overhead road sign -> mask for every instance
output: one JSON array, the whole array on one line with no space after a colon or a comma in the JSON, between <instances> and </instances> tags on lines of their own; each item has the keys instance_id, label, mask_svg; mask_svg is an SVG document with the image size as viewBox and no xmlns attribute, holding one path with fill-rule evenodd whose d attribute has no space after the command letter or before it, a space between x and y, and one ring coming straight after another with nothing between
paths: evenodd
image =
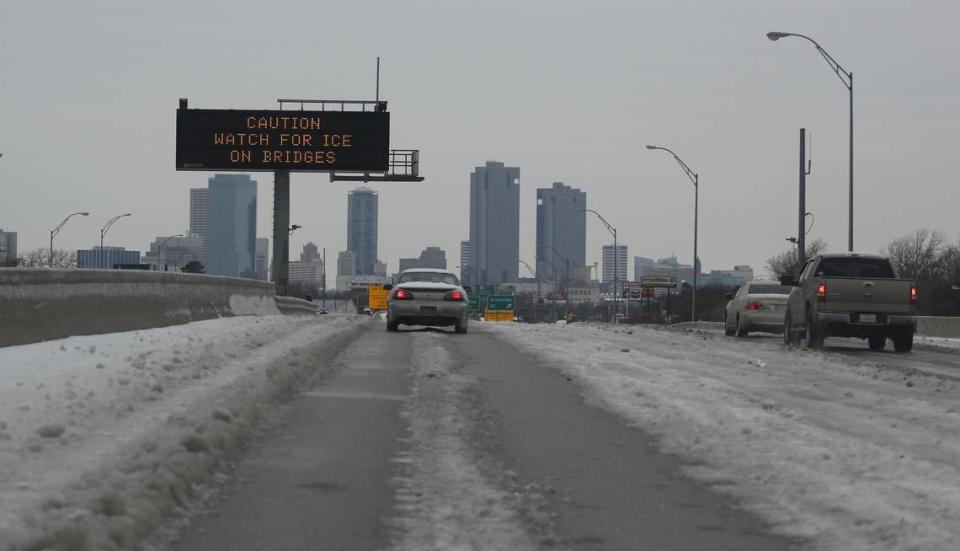
<instances>
[{"instance_id":1,"label":"overhead road sign","mask_svg":"<svg viewBox=\"0 0 960 551\"><path fill-rule=\"evenodd\" d=\"M668 276L641 276L639 283L641 287L665 288L666 287L672 288L677 286L678 282L678 277L673 275Z\"/></svg>"},{"instance_id":2,"label":"overhead road sign","mask_svg":"<svg viewBox=\"0 0 960 551\"><path fill-rule=\"evenodd\" d=\"M176 170L199 170L328 172L339 171L386 172L390 167L389 138L389 113L385 111L316 111L194 109L182 108L177 110Z\"/></svg>"},{"instance_id":3,"label":"overhead road sign","mask_svg":"<svg viewBox=\"0 0 960 551\"><path fill-rule=\"evenodd\" d=\"M487 297L487 304L486 306L487 310L506 311L513 311L515 308L515 299L513 295L491 295Z\"/></svg>"}]
</instances>

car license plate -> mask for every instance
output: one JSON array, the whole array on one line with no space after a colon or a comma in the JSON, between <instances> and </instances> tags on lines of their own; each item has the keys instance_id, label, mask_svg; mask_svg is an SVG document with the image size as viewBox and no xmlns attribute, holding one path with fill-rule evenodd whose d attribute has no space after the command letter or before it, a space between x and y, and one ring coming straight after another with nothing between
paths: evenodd
<instances>
[{"instance_id":1,"label":"car license plate","mask_svg":"<svg viewBox=\"0 0 960 551\"><path fill-rule=\"evenodd\" d=\"M420 311L423 313L436 313L438 307L434 306L421 306Z\"/></svg>"},{"instance_id":2,"label":"car license plate","mask_svg":"<svg viewBox=\"0 0 960 551\"><path fill-rule=\"evenodd\" d=\"M859 319L860 323L877 323L877 314L860 314Z\"/></svg>"}]
</instances>

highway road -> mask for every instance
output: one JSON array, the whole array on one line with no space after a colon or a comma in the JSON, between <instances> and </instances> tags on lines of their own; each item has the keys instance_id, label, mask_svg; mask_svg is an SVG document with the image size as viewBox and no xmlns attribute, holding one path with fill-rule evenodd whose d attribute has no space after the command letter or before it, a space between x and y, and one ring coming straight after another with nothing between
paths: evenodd
<instances>
[{"instance_id":1,"label":"highway road","mask_svg":"<svg viewBox=\"0 0 960 551\"><path fill-rule=\"evenodd\" d=\"M683 475L679 459L659 452L652 437L587 400L578 382L474 325L466 336L426 329L388 333L376 323L338 355L332 373L303 391L290 405L282 421L263 431L202 511L190 518L168 548L175 551L346 549L535 549L777 550L801 547L803 542L770 534L763 522L740 509L737 502Z\"/></svg>"}]
</instances>

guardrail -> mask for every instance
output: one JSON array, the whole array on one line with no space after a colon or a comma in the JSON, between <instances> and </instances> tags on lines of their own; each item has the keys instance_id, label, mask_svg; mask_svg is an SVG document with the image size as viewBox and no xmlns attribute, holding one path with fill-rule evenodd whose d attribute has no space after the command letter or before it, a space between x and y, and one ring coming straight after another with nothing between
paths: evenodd
<instances>
[{"instance_id":1,"label":"guardrail","mask_svg":"<svg viewBox=\"0 0 960 551\"><path fill-rule=\"evenodd\" d=\"M72 270L0 268L0 346L29 343L65 337L161 327L220 317L247 315L276 315L282 313L275 299L274 285L263 281L207 275L123 270ZM292 312L298 307L290 306L285 309Z\"/></svg>"}]
</instances>

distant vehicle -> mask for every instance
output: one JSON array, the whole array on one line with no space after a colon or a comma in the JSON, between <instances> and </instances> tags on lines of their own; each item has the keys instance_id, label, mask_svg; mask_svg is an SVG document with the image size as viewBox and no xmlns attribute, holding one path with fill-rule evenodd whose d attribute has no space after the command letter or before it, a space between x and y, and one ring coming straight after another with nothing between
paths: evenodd
<instances>
[{"instance_id":1,"label":"distant vehicle","mask_svg":"<svg viewBox=\"0 0 960 551\"><path fill-rule=\"evenodd\" d=\"M373 314L373 310L367 307L365 307L361 310L361 314L366 315L371 315Z\"/></svg>"},{"instance_id":2,"label":"distant vehicle","mask_svg":"<svg viewBox=\"0 0 960 551\"><path fill-rule=\"evenodd\" d=\"M867 340L871 350L883 350L887 338L892 338L896 352L910 352L916 325L915 311L917 288L913 280L899 278L888 259L880 256L851 253L820 254L805 262L797 276L785 276L780 283L796 285L789 298L784 323L784 343L795 344L803 338L808 348L821 348L825 337L855 337Z\"/></svg>"},{"instance_id":3,"label":"distant vehicle","mask_svg":"<svg viewBox=\"0 0 960 551\"><path fill-rule=\"evenodd\" d=\"M396 286L387 284L383 287L390 292L388 296L387 331L397 331L400 324L432 326L438 327L453 326L456 333L466 333L468 328L468 302L467 289L461 286L457 276L453 273L445 270L429 269L414 269L401 272Z\"/></svg>"},{"instance_id":4,"label":"distant vehicle","mask_svg":"<svg viewBox=\"0 0 960 551\"><path fill-rule=\"evenodd\" d=\"M754 281L743 284L736 293L726 296L729 300L726 306L724 320L725 335L730 336L746 337L752 331L775 333L782 333L784 316L788 297L792 290L792 286L786 286L774 281Z\"/></svg>"},{"instance_id":5,"label":"distant vehicle","mask_svg":"<svg viewBox=\"0 0 960 551\"><path fill-rule=\"evenodd\" d=\"M320 309L317 313L320 315L326 315L329 313L328 310L324 309Z\"/></svg>"}]
</instances>

